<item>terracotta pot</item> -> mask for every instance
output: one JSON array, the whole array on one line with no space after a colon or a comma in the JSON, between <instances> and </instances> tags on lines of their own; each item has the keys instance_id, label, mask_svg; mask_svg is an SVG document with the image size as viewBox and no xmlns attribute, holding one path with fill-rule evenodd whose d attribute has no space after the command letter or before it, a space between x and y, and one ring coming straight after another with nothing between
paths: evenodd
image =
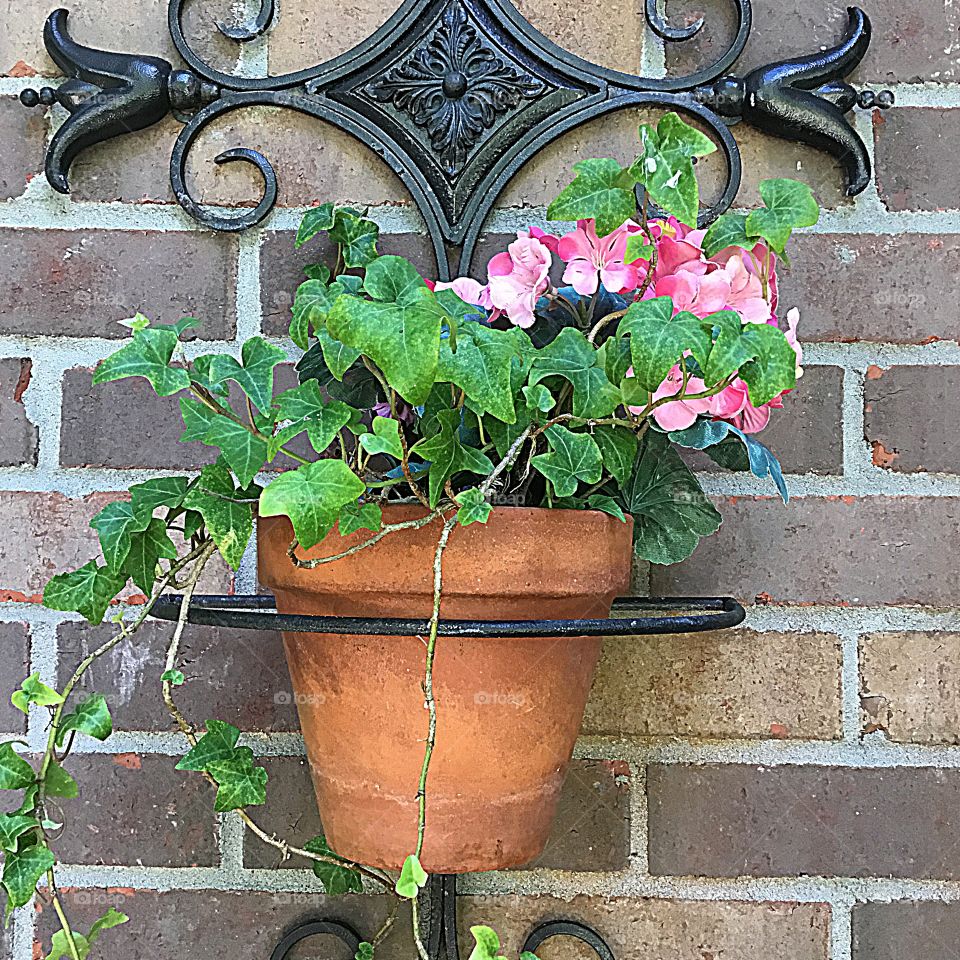
<instances>
[{"instance_id":1,"label":"terracotta pot","mask_svg":"<svg viewBox=\"0 0 960 960\"><path fill-rule=\"evenodd\" d=\"M601 644L600 638L463 639L440 637L433 674L439 727L427 785L427 823L422 862L428 872L458 873L500 869L529 862L543 850L583 714ZM416 844L417 791L428 721L422 688L425 646L418 637L340 636L294 633L283 637L315 789L328 842L342 856L370 865L397 870ZM442 616L451 619L546 619L608 616L612 600L629 588L632 527L600 512L504 507L493 512L488 523L454 528L443 558ZM294 567L286 554L293 535L287 518L261 518L258 527L260 580L275 592L278 610L284 613L428 618L432 609L433 563L441 523L391 534L374 546L311 571ZM331 556L371 535L363 530L342 540L336 530L303 557ZM395 506L383 510L387 524L424 515L419 507Z\"/></svg>"}]
</instances>

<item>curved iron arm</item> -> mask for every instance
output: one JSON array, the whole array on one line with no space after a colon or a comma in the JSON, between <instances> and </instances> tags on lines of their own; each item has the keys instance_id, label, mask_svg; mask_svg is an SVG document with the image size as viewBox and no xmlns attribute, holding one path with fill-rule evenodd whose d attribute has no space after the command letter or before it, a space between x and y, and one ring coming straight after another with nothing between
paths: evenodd
<instances>
[{"instance_id":1,"label":"curved iron arm","mask_svg":"<svg viewBox=\"0 0 960 960\"><path fill-rule=\"evenodd\" d=\"M53 59L70 78L57 89L24 90L20 98L26 106L61 104L71 113L52 139L46 158L46 177L57 192L68 192L70 166L79 153L97 143L154 124L172 112L186 122L171 155L171 181L178 203L200 223L218 230L239 231L262 222L277 201L277 176L261 152L239 146L216 157L216 163L244 161L257 166L265 185L258 204L229 212L203 205L186 186L186 156L205 125L220 116L249 106L270 105L293 109L336 125L376 151L407 186L425 219L442 279L467 271L485 219L507 182L547 143L590 120L628 107L653 106L685 112L710 130L727 162L727 179L719 200L699 217L704 225L733 204L740 181L740 157L726 124L741 120L773 134L806 143L838 157L851 195L864 190L871 176L867 149L845 115L853 106L886 108L894 102L890 92L857 91L843 79L860 63L870 43L870 21L859 8L851 7L846 35L834 48L760 67L740 78L727 73L745 45L752 24L750 0L730 0L738 22L734 38L715 63L686 76L649 78L594 65L564 50L535 30L508 0L407 0L374 34L344 54L312 67L275 77L238 77L213 69L189 46L181 26L185 0L169 0L169 25L174 44L190 69L178 70L162 59L103 52L76 43L68 34L66 10L56 10L47 21L43 39ZM262 0L254 21L240 26L216 25L221 34L242 43L264 34L275 17L274 0ZM650 29L671 43L691 38L702 28L702 19L686 27L671 27L659 14L655 0L644 0ZM458 264L448 262L450 246L462 247Z\"/></svg>"}]
</instances>

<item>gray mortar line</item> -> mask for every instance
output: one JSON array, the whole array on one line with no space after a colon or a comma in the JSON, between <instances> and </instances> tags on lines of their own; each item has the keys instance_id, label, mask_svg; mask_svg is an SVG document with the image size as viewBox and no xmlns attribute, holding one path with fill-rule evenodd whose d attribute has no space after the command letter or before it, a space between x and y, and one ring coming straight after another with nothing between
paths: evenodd
<instances>
[{"instance_id":1,"label":"gray mortar line","mask_svg":"<svg viewBox=\"0 0 960 960\"><path fill-rule=\"evenodd\" d=\"M830 922L830 960L852 960L852 915L853 899L846 901L841 897L837 897L830 902L831 909Z\"/></svg>"},{"instance_id":2,"label":"gray mortar line","mask_svg":"<svg viewBox=\"0 0 960 960\"><path fill-rule=\"evenodd\" d=\"M849 743L859 744L861 732L861 709L860 698L861 682L859 662L859 633L855 630L840 630L841 657L840 688L842 738Z\"/></svg>"}]
</instances>

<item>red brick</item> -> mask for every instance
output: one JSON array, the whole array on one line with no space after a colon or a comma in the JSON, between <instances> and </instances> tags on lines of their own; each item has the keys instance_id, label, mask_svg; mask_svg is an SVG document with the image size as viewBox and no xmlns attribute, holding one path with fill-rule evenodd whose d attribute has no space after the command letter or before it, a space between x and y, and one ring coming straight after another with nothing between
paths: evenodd
<instances>
[{"instance_id":1,"label":"red brick","mask_svg":"<svg viewBox=\"0 0 960 960\"><path fill-rule=\"evenodd\" d=\"M925 960L955 960L957 944L960 940L960 905L953 903L900 901L889 903L858 903L853 908L852 927L854 960L911 960L916 957Z\"/></svg>"},{"instance_id":2,"label":"red brick","mask_svg":"<svg viewBox=\"0 0 960 960\"><path fill-rule=\"evenodd\" d=\"M691 634L607 639L584 719L584 733L611 736L724 738L779 738L834 739L840 735L840 643L835 635L816 633L792 634L731 630Z\"/></svg>"},{"instance_id":3,"label":"red brick","mask_svg":"<svg viewBox=\"0 0 960 960\"><path fill-rule=\"evenodd\" d=\"M73 500L58 493L24 493L0 491L0 515L4 520L0 537L0 600L40 600L44 586L53 574L76 569L91 559L101 556L96 532L89 527L89 520L107 503L122 497L123 493L96 493ZM206 592L228 593L232 586L232 574L219 558L215 558L208 566L200 581Z\"/></svg>"},{"instance_id":4,"label":"red brick","mask_svg":"<svg viewBox=\"0 0 960 960\"><path fill-rule=\"evenodd\" d=\"M64 765L79 785L78 799L62 801L64 816L69 824L53 845L58 857L65 863L114 864L187 867L215 865L219 860L213 808L215 791L200 774L175 771L176 758L163 756L119 756L74 754Z\"/></svg>"},{"instance_id":5,"label":"red brick","mask_svg":"<svg viewBox=\"0 0 960 960\"><path fill-rule=\"evenodd\" d=\"M12 691L20 686L23 680L29 673L29 629L26 623L12 622L0 622L0 702L0 729L9 733L22 734L26 727L26 716L12 705L10 698Z\"/></svg>"},{"instance_id":6,"label":"red brick","mask_svg":"<svg viewBox=\"0 0 960 960\"><path fill-rule=\"evenodd\" d=\"M9 199L22 194L31 178L43 170L46 128L42 114L28 111L15 97L0 97L0 141L5 145L0 157L0 199Z\"/></svg>"},{"instance_id":7,"label":"red brick","mask_svg":"<svg viewBox=\"0 0 960 960\"><path fill-rule=\"evenodd\" d=\"M786 306L798 306L801 312L800 337L807 341L869 341L914 343L934 339L956 340L960 336L954 313L960 293L960 236L953 234L924 234L902 233L887 235L865 234L800 234L792 241L791 268L780 270L780 301Z\"/></svg>"},{"instance_id":8,"label":"red brick","mask_svg":"<svg viewBox=\"0 0 960 960\"><path fill-rule=\"evenodd\" d=\"M0 358L0 435L4 439L0 448L0 466L36 465L37 460L38 431L36 426L27 417L23 399L31 378L31 361L27 358Z\"/></svg>"},{"instance_id":9,"label":"red brick","mask_svg":"<svg viewBox=\"0 0 960 960\"><path fill-rule=\"evenodd\" d=\"M862 0L858 4L871 17L873 30L870 48L861 67L850 76L853 83L874 82L884 83L956 80L960 72L957 43L960 14L949 4L905 4L891 0ZM848 22L843 6L824 0L753 0L754 21L750 39L734 70L740 75L758 66L787 57L812 54L840 40ZM667 12L671 22L682 25L690 16L704 14L707 20L701 35L688 42L667 44L669 73L694 70L715 61L727 48L734 32L733 5L725 0L700 0L692 5L684 0L668 0Z\"/></svg>"},{"instance_id":10,"label":"red brick","mask_svg":"<svg viewBox=\"0 0 960 960\"><path fill-rule=\"evenodd\" d=\"M960 499L948 497L915 498L867 497L798 497L785 506L778 498L717 498L717 506L725 520L719 533L702 541L692 557L673 567L651 567L651 594L658 596L732 593L749 600L763 593L774 601L839 604L914 604L953 605L960 590Z\"/></svg>"},{"instance_id":11,"label":"red brick","mask_svg":"<svg viewBox=\"0 0 960 960\"><path fill-rule=\"evenodd\" d=\"M1 228L0 237L0 334L67 336L127 337L130 330L116 322L142 311L154 319L169 321L191 314L204 321L199 333L205 340L232 337L235 327L236 239L227 235L182 232L62 230L35 230Z\"/></svg>"},{"instance_id":12,"label":"red brick","mask_svg":"<svg viewBox=\"0 0 960 960\"><path fill-rule=\"evenodd\" d=\"M226 721L244 730L295 731L299 729L290 691L290 680L279 634L265 631L229 630L189 624L181 640L179 664L188 681L174 692L178 705L192 722L204 723L209 717ZM116 730L153 730L170 728L171 718L160 696L160 677L173 628L172 624L148 620L131 644L121 644L91 667L81 682L81 690L101 692L107 697ZM59 683L65 682L81 659L110 635L111 627L94 628L82 621L63 624L58 630Z\"/></svg>"},{"instance_id":13,"label":"red brick","mask_svg":"<svg viewBox=\"0 0 960 960\"><path fill-rule=\"evenodd\" d=\"M579 760L573 762L562 792L551 836L542 855L525 869L545 868L591 872L615 871L626 868L629 858L629 768L622 762ZM323 831L313 798L313 790L306 761L299 758L275 758L262 761L269 772L268 803L256 821L267 831L299 845ZM245 865L252 868L303 867L303 862L295 859L282 863L277 851L248 833L244 854Z\"/></svg>"},{"instance_id":14,"label":"red brick","mask_svg":"<svg viewBox=\"0 0 960 960\"><path fill-rule=\"evenodd\" d=\"M865 381L865 436L874 447L874 462L895 471L906 472L928 471L954 473L960 472L960 445L955 428L960 415L960 367L895 366L886 370L877 369Z\"/></svg>"},{"instance_id":15,"label":"red brick","mask_svg":"<svg viewBox=\"0 0 960 960\"><path fill-rule=\"evenodd\" d=\"M746 876L881 876L902 878L956 880L960 875L960 844L956 841L960 820L960 771L925 768L855 769L841 767L712 765L656 765L648 768L649 856L651 874L725 877Z\"/></svg>"},{"instance_id":16,"label":"red brick","mask_svg":"<svg viewBox=\"0 0 960 960\"><path fill-rule=\"evenodd\" d=\"M960 110L937 108L898 108L877 116L874 122L876 146L876 179L881 198L888 208L895 211L906 210L936 211L957 209L960 205L960 153L955 149L957 125L960 121Z\"/></svg>"}]
</instances>

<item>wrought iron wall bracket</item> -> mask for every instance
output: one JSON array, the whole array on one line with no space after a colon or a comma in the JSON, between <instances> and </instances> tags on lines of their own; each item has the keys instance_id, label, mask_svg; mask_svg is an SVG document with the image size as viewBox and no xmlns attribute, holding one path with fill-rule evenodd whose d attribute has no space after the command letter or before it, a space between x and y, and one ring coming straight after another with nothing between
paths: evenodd
<instances>
[{"instance_id":1,"label":"wrought iron wall bracket","mask_svg":"<svg viewBox=\"0 0 960 960\"><path fill-rule=\"evenodd\" d=\"M728 73L745 46L751 27L751 0L732 0L737 26L733 42L712 65L681 77L644 77L592 64L558 47L532 27L507 0L407 0L372 36L338 57L304 70L262 78L237 77L211 67L193 49L183 33L184 0L169 0L169 29L187 69L176 69L163 59L105 52L81 46L70 37L64 8L49 15L43 37L51 57L70 79L57 88L23 91L20 99L28 106L62 104L70 113L48 147L45 175L55 190L66 194L71 163L82 150L99 142L148 127L172 112L186 122L174 145L169 169L176 201L202 224L221 231L240 231L263 221L277 201L277 178L272 165L261 152L241 147L219 154L216 163L243 161L255 165L264 179L263 195L255 206L230 211L203 205L189 192L186 171L188 153L203 129L217 118L250 106L286 107L342 128L380 155L404 183L425 219L442 279L451 276L450 248L459 248L458 273L467 270L487 215L511 177L545 145L584 122L634 106L679 110L712 132L727 163L726 183L718 200L700 216L707 223L733 204L741 179L740 153L727 125L742 120L770 133L812 145L838 158L851 196L864 190L871 176L867 149L846 115L854 106L886 108L894 103L891 92L857 91L843 79L860 63L870 43L870 22L858 7L849 7L847 33L835 47L755 69L742 78ZM242 44L267 31L275 14L273 0L262 0L255 21L243 26L216 25L222 34ZM655 33L671 43L686 40L700 32L702 19L684 28L670 27L657 12L657 0L645 0L646 20Z\"/></svg>"}]
</instances>

